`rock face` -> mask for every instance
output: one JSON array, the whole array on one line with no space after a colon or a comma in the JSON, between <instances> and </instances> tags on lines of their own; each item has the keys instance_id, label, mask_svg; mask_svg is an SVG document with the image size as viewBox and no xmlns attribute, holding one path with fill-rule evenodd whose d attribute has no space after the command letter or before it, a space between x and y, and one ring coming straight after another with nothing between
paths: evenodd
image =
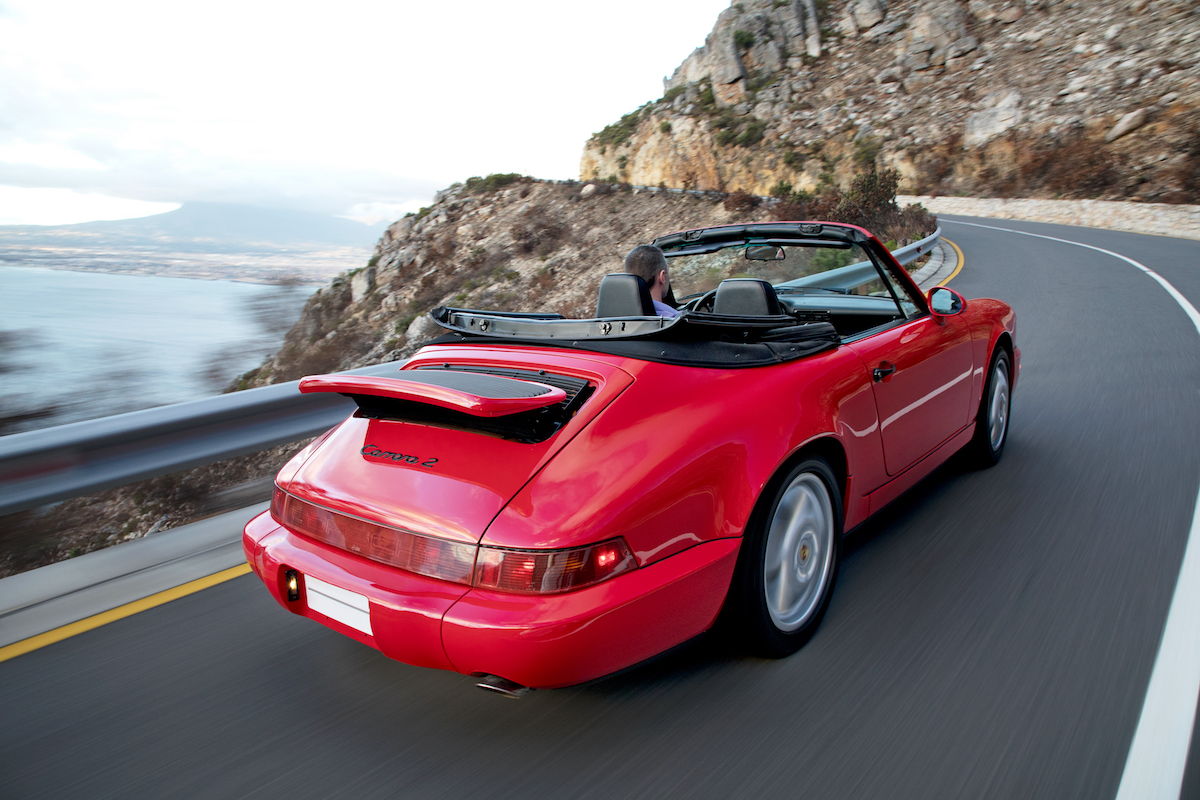
<instances>
[{"instance_id":1,"label":"rock face","mask_svg":"<svg viewBox=\"0 0 1200 800\"><path fill-rule=\"evenodd\" d=\"M633 184L768 193L781 182L811 191L823 183L844 183L872 163L901 170L904 190L915 192L1122 198L1172 203L1200 201L1200 5L1191 0L829 0L820 6L801 0L743 0L722 11L706 41L664 81L664 95L589 139L581 159L580 178L627 181Z\"/></svg>"},{"instance_id":2,"label":"rock face","mask_svg":"<svg viewBox=\"0 0 1200 800\"><path fill-rule=\"evenodd\" d=\"M406 357L441 331L426 312L439 305L501 310L544 311L580 317L592 314L600 279L608 272L622 270L625 253L663 233L721 223L769 218L766 206L729 212L722 198L631 190L604 184L558 183L523 179L498 190L471 193L460 185L440 193L425 217L410 216L390 226L383 235L368 266L339 277L313 295L278 353L238 383L242 388Z\"/></svg>"}]
</instances>

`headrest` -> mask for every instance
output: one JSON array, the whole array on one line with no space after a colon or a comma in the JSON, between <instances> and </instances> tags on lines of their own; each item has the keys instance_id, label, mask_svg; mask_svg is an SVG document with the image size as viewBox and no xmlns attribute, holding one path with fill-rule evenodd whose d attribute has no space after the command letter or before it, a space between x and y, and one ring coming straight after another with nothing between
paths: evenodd
<instances>
[{"instance_id":1,"label":"headrest","mask_svg":"<svg viewBox=\"0 0 1200 800\"><path fill-rule=\"evenodd\" d=\"M713 313L717 314L762 316L767 315L780 315L782 311L774 288L766 281L748 278L730 278L722 281L718 286L714 301Z\"/></svg>"},{"instance_id":2,"label":"headrest","mask_svg":"<svg viewBox=\"0 0 1200 800\"><path fill-rule=\"evenodd\" d=\"M613 273L605 276L601 281L596 312L596 318L640 316L657 316L646 282L640 276L626 273Z\"/></svg>"}]
</instances>

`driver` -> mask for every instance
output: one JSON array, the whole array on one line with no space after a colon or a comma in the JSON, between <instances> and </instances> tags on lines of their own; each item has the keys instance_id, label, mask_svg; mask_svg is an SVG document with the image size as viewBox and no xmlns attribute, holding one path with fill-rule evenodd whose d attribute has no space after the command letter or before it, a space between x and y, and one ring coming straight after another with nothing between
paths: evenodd
<instances>
[{"instance_id":1,"label":"driver","mask_svg":"<svg viewBox=\"0 0 1200 800\"><path fill-rule=\"evenodd\" d=\"M679 312L669 304L673 299L667 262L661 249L653 245L638 245L625 257L624 272L641 277L648 286L656 313L665 318L672 318L677 316Z\"/></svg>"}]
</instances>

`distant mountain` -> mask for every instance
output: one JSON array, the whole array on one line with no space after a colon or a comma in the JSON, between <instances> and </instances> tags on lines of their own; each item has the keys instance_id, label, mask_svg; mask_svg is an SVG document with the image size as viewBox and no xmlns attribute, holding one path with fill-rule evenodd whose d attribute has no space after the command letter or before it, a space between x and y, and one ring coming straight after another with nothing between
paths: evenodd
<instances>
[{"instance_id":1,"label":"distant mountain","mask_svg":"<svg viewBox=\"0 0 1200 800\"><path fill-rule=\"evenodd\" d=\"M260 208L236 204L193 202L171 212L140 218L112 221L101 221L59 226L0 226L0 240L17 240L29 244L85 247L96 244L153 247L192 251L222 252L320 246L371 247L387 225L369 225L337 217L299 211Z\"/></svg>"}]
</instances>

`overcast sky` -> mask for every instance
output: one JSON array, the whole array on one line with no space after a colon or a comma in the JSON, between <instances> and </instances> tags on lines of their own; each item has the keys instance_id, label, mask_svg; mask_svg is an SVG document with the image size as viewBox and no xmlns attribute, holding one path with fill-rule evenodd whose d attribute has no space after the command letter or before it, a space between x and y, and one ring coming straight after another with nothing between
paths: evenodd
<instances>
[{"instance_id":1,"label":"overcast sky","mask_svg":"<svg viewBox=\"0 0 1200 800\"><path fill-rule=\"evenodd\" d=\"M393 218L427 203L435 190L474 175L512 171L545 178L577 178L580 150L589 135L662 92L662 81L708 34L728 0L607 0L598 4L540 0L513 3L462 1L325 2L230 0L184 3L165 0L0 0L0 223L58 224L160 213L187 201L218 201L300 209L370 219Z\"/></svg>"}]
</instances>

